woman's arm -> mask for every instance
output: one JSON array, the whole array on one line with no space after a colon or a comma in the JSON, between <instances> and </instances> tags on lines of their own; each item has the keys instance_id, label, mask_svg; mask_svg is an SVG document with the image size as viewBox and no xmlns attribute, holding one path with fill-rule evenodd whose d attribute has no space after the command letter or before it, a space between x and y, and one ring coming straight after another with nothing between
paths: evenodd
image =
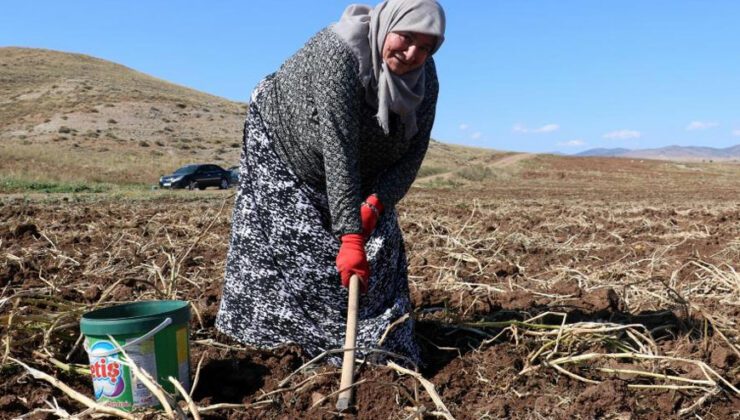
<instances>
[{"instance_id":1,"label":"woman's arm","mask_svg":"<svg viewBox=\"0 0 740 420\"><path fill-rule=\"evenodd\" d=\"M427 82L425 98L417 112L417 124L419 131L412 139L410 148L394 165L381 172L374 187L373 191L378 197L386 209L394 207L397 202L405 196L415 179L428 148L432 128L434 123L438 93L438 84L434 62L430 59L426 65L427 75Z\"/></svg>"},{"instance_id":2,"label":"woman's arm","mask_svg":"<svg viewBox=\"0 0 740 420\"><path fill-rule=\"evenodd\" d=\"M322 57L320 69L316 72L314 81L319 133L321 140L327 192L332 222L332 231L338 237L350 233L360 233L362 229L358 211L361 201L361 179L359 169L359 120L363 90L356 68L356 61L340 54L336 57Z\"/></svg>"}]
</instances>

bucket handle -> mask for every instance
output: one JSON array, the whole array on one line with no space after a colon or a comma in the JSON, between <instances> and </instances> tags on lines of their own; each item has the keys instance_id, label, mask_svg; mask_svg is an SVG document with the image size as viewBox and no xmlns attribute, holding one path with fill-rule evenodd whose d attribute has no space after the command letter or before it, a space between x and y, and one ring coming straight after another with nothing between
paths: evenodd
<instances>
[{"instance_id":1,"label":"bucket handle","mask_svg":"<svg viewBox=\"0 0 740 420\"><path fill-rule=\"evenodd\" d=\"M152 337L172 323L172 318L168 317L165 320L148 332L132 341L124 344L124 345L119 347L122 349L126 349L126 347L135 345L139 343ZM85 343L84 348L89 355L93 357L106 357L114 354L119 353L120 349L116 348L106 351L91 353L89 349Z\"/></svg>"}]
</instances>

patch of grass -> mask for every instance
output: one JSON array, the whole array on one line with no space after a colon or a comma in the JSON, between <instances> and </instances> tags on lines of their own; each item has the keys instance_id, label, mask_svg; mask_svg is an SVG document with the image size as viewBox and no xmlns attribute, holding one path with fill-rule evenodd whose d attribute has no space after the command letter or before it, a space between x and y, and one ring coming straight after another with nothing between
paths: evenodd
<instances>
[{"instance_id":1,"label":"patch of grass","mask_svg":"<svg viewBox=\"0 0 740 420\"><path fill-rule=\"evenodd\" d=\"M102 145L93 149L88 147L68 148L53 148L43 144L33 144L19 147L15 144L0 144L0 180L12 179L70 184L82 183L86 185L107 184L119 186L134 185L148 185L155 184L161 175L172 171L196 159L184 154L156 154L151 152L152 147L138 147L120 150L110 145Z\"/></svg>"},{"instance_id":2,"label":"patch of grass","mask_svg":"<svg viewBox=\"0 0 740 420\"><path fill-rule=\"evenodd\" d=\"M439 166L423 165L419 170L417 176L418 178L430 176L450 171L449 168Z\"/></svg>"},{"instance_id":3,"label":"patch of grass","mask_svg":"<svg viewBox=\"0 0 740 420\"><path fill-rule=\"evenodd\" d=\"M0 192L5 193L31 192L48 193L100 193L110 191L112 185L100 183L68 182L46 181L38 181L15 178L0 178Z\"/></svg>"},{"instance_id":4,"label":"patch of grass","mask_svg":"<svg viewBox=\"0 0 740 420\"><path fill-rule=\"evenodd\" d=\"M415 184L416 185L423 188L440 188L445 189L462 187L462 183L446 178L436 178L429 181L421 181Z\"/></svg>"},{"instance_id":5,"label":"patch of grass","mask_svg":"<svg viewBox=\"0 0 740 420\"><path fill-rule=\"evenodd\" d=\"M464 179L476 182L480 182L491 178L495 175L493 171L490 167L479 165L476 165L464 168L457 171L457 175Z\"/></svg>"}]
</instances>

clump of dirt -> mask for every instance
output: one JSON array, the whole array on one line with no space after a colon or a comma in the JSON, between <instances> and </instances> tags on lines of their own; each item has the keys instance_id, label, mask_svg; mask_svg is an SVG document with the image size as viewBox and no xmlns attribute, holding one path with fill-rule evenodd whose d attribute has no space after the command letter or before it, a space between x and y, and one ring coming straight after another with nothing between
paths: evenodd
<instances>
[{"instance_id":1,"label":"clump of dirt","mask_svg":"<svg viewBox=\"0 0 740 420\"><path fill-rule=\"evenodd\" d=\"M608 380L599 384L589 386L579 394L575 401L566 414L574 418L578 417L591 418L598 418L616 414L619 415L628 415L634 411L634 407L630 406L627 396L628 393L626 384L616 380Z\"/></svg>"}]
</instances>

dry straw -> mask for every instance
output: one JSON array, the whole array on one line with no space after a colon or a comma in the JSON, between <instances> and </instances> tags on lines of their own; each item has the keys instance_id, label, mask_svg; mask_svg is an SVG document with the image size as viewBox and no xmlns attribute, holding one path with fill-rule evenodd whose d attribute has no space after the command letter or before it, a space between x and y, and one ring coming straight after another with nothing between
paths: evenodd
<instances>
[{"instance_id":1,"label":"dry straw","mask_svg":"<svg viewBox=\"0 0 740 420\"><path fill-rule=\"evenodd\" d=\"M471 336L479 343L471 356L497 345L523 353L521 370L506 375L508 381L540 374L593 385L618 377L635 393L680 392L685 398L676 415L701 415L715 403L740 394L731 378L737 367L708 364L710 351L718 348L740 358L740 329L732 308L740 307L739 245L736 239L725 242L706 255L686 250L717 236L717 228L705 222L737 213L732 203L665 206L636 202L596 203L576 200L565 204L549 199L457 199L441 204L437 194L420 192L408 197L400 213L407 240L411 288L420 310L411 316L420 322L435 322ZM207 284L219 281L223 261L207 261L206 249L225 254L226 200L208 209L179 213L170 219L159 213L159 204L143 202L128 206L118 205L115 220L103 220L105 205L64 208L65 217L89 220L75 229L75 235L109 232L97 247L70 246L71 238L45 225L38 229L41 234L18 245L1 236L0 270L16 273L26 284L7 283L0 296L0 326L4 331L0 351L3 366L15 364L41 380L49 381L86 407L79 414L50 400L35 412L73 417L100 413L127 416L107 410L53 377L57 371L86 375L79 363L81 338L75 325L81 313L125 299L191 298L197 325L201 326L191 343L202 351L189 396L177 389L184 401L178 403L152 381L168 416L239 413L258 414L256 410L287 406L286 395L310 400L310 391L326 377L337 378L337 372L330 369L317 373L316 366L332 353L325 354L283 377L274 388L258 391L249 403L200 406L193 397L207 352L218 350L224 357L252 350L219 342L205 326L209 316L202 304ZM392 365L374 368L393 370L397 382L381 385L397 393L398 411L404 415L450 417L458 408L443 399L430 379ZM433 336L420 338L441 351L463 353L469 349L436 342ZM496 380L478 372L481 386L497 387ZM524 397L529 392L500 386L503 392ZM431 402L407 390L411 381ZM600 307L584 305L596 295L615 298L596 300ZM740 232L738 221L721 225L731 232ZM102 216L84 219L82 211L100 211ZM356 383L360 392L374 381ZM318 412L324 405L319 398L312 409ZM98 286L89 279L111 279ZM93 294L83 305L79 295ZM140 221L142 211L152 216ZM26 351L31 344L38 352Z\"/></svg>"}]
</instances>

